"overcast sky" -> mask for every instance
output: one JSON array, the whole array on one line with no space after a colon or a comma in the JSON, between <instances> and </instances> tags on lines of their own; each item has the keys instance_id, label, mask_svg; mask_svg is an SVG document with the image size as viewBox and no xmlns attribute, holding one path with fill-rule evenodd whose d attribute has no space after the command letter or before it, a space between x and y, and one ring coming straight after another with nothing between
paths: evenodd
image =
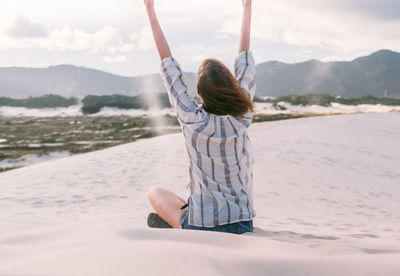
<instances>
[{"instance_id":1,"label":"overcast sky","mask_svg":"<svg viewBox=\"0 0 400 276\"><path fill-rule=\"evenodd\" d=\"M60 64L71 64L93 68L124 75L131 76L159 72L159 60L148 24L142 0L2 0L0 12L0 67L11 66L44 67ZM331 60L350 60L356 57L369 54L380 49L388 49L400 51L400 0L254 0L254 14L252 38L252 49L258 63L270 60L276 60L291 63L312 59ZM214 57L220 59L228 65L232 64L237 51L241 17L241 0L155 0L156 9L174 56L179 60L185 71L196 72L201 60L207 57Z\"/></svg>"}]
</instances>

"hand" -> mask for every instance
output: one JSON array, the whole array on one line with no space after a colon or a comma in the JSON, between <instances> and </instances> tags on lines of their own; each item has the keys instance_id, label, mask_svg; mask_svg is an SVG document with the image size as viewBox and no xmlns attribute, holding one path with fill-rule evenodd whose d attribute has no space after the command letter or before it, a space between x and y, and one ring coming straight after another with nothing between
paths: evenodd
<instances>
[{"instance_id":1,"label":"hand","mask_svg":"<svg viewBox=\"0 0 400 276\"><path fill-rule=\"evenodd\" d=\"M144 1L146 8L153 8L154 6L154 0L144 0Z\"/></svg>"},{"instance_id":2,"label":"hand","mask_svg":"<svg viewBox=\"0 0 400 276\"><path fill-rule=\"evenodd\" d=\"M244 7L246 7L251 6L252 2L252 0L242 0L242 3Z\"/></svg>"}]
</instances>

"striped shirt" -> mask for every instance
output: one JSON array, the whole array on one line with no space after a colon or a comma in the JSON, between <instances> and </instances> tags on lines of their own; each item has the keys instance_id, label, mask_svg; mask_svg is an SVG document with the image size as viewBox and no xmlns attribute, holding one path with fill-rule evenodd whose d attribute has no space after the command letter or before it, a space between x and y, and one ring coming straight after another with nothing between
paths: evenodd
<instances>
[{"instance_id":1,"label":"striped shirt","mask_svg":"<svg viewBox=\"0 0 400 276\"><path fill-rule=\"evenodd\" d=\"M206 112L202 106L197 104L189 97L186 85L180 65L173 57L167 57L161 61L161 75L167 91L170 102L176 113L179 122L182 128L189 160L189 172L190 176L189 189L190 195L188 199L188 224L200 227L212 227L241 221L252 220L256 214L253 208L253 199L252 195L253 177L252 169L254 161L251 144L247 131L252 122L253 117L250 110L242 117L234 117L230 115L219 116ZM251 51L244 51L236 57L234 65L235 75L241 87L247 92L249 97L253 99L255 92L255 62Z\"/></svg>"}]
</instances>

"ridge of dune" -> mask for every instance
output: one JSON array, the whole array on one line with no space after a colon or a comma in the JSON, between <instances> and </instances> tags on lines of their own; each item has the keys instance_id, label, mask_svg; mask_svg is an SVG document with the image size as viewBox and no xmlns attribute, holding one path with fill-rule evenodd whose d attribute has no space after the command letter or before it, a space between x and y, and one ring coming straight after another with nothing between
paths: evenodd
<instances>
[{"instance_id":1,"label":"ridge of dune","mask_svg":"<svg viewBox=\"0 0 400 276\"><path fill-rule=\"evenodd\" d=\"M42 163L0 174L0 276L34 275L178 275L190 273L194 275L312 275L400 275L400 146L400 112L383 114L359 114L309 118L253 124L249 132L255 156L254 175L255 232L239 236L221 233L180 230L147 229L145 218L151 210L146 193L151 186L163 185L184 196L189 174L183 139L181 133L152 138L103 150Z\"/></svg>"}]
</instances>

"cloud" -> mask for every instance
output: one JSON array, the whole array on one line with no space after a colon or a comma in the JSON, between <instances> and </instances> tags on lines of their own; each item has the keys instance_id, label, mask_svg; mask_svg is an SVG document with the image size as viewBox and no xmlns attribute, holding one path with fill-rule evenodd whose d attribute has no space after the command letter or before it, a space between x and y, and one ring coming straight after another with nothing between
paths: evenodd
<instances>
[{"instance_id":1,"label":"cloud","mask_svg":"<svg viewBox=\"0 0 400 276\"><path fill-rule=\"evenodd\" d=\"M12 24L5 25L0 22L0 61L3 65L28 64L32 65L38 63L35 53L41 52L40 65L52 62L76 63L90 67L99 67L125 74L139 74L158 71L159 66L157 53L142 1L122 0L91 0L85 1L71 0L62 7L54 1L48 0L39 1L40 5L30 0L13 0L0 11L4 19L20 14L26 15L26 21L46 28L46 36L14 36L7 32L18 21L13 19ZM361 55L366 55L383 48L400 51L400 2L396 0L283 0L279 1L254 1L251 46L258 63L269 60L278 60L291 63L311 59L336 60L349 60ZM159 19L173 52L186 71L196 71L200 61L206 57L215 57L230 65L237 51L240 31L242 8L241 1L223 0L217 1L213 0L193 1L170 0L155 2ZM126 56L126 62L119 61L122 56ZM9 54L18 53L18 58ZM76 5L80 5L80 9L76 11ZM140 68L135 65L141 64Z\"/></svg>"},{"instance_id":2,"label":"cloud","mask_svg":"<svg viewBox=\"0 0 400 276\"><path fill-rule=\"evenodd\" d=\"M392 20L378 21L371 18L368 12L372 12L374 7L378 7L380 1L361 1L369 4L368 8L355 1L327 1L307 0L301 1L288 0L284 1L258 1L255 5L252 35L254 39L261 41L265 44L272 43L278 43L301 48L308 47L314 50L310 53L315 55L316 50L325 52L330 56L348 56L349 51L354 56L384 48L388 48L396 50L400 50L400 20ZM222 25L220 32L238 35L238 30L241 18L236 16L239 12L238 8L224 10L228 18ZM388 5L394 1L383 0ZM384 9L380 9L383 14Z\"/></svg>"},{"instance_id":3,"label":"cloud","mask_svg":"<svg viewBox=\"0 0 400 276\"><path fill-rule=\"evenodd\" d=\"M124 62L128 59L126 58L128 57L121 55L113 57L109 56L105 56L103 59L104 62L111 63L117 63Z\"/></svg>"},{"instance_id":4,"label":"cloud","mask_svg":"<svg viewBox=\"0 0 400 276\"><path fill-rule=\"evenodd\" d=\"M341 0L329 1L322 3L320 1L314 0L314 4L319 5L323 5L327 8L331 8L345 12L355 14L362 15L376 19L385 20L400 20L400 2L397 0Z\"/></svg>"},{"instance_id":5,"label":"cloud","mask_svg":"<svg viewBox=\"0 0 400 276\"><path fill-rule=\"evenodd\" d=\"M97 31L89 32L82 29L69 26L65 26L47 31L41 24L32 22L28 17L18 17L11 27L7 25L0 26L0 41L1 39L0 49L6 50L9 49L30 49L34 48L41 49L45 49L52 52L57 51L87 51L93 53L106 52L112 54L130 54L136 51L151 49L154 43L152 38L151 31L148 27L144 27L137 32L130 35L128 39L123 39L123 35L118 28L107 26L103 27Z\"/></svg>"},{"instance_id":6,"label":"cloud","mask_svg":"<svg viewBox=\"0 0 400 276\"><path fill-rule=\"evenodd\" d=\"M105 27L95 32L85 32L84 30L65 26L60 29L56 29L50 32L49 38L46 41L46 45L36 45L42 47L46 47L50 50L54 51L59 50L63 51L68 50L86 50L90 51L94 53L101 51L115 51L124 45L122 39L121 34L118 29L111 27Z\"/></svg>"},{"instance_id":7,"label":"cloud","mask_svg":"<svg viewBox=\"0 0 400 276\"><path fill-rule=\"evenodd\" d=\"M137 48L139 50L148 50L153 48L154 44L154 42L152 32L150 27L148 26L144 26L138 32L131 35L131 40L136 42Z\"/></svg>"},{"instance_id":8,"label":"cloud","mask_svg":"<svg viewBox=\"0 0 400 276\"><path fill-rule=\"evenodd\" d=\"M38 38L47 37L48 33L45 27L39 23L33 22L28 18L23 16L19 16L13 21L12 25L7 28L6 29L6 34L10 36L10 37L21 38Z\"/></svg>"}]
</instances>

